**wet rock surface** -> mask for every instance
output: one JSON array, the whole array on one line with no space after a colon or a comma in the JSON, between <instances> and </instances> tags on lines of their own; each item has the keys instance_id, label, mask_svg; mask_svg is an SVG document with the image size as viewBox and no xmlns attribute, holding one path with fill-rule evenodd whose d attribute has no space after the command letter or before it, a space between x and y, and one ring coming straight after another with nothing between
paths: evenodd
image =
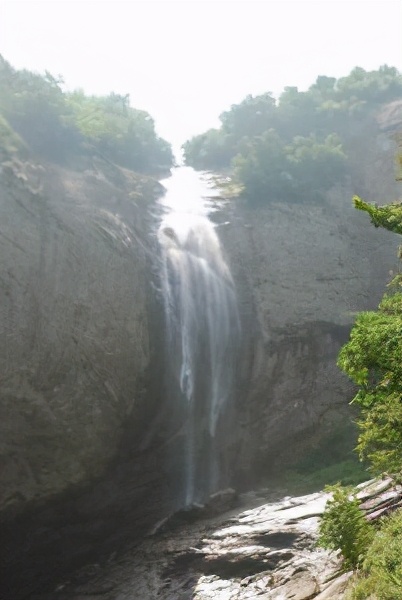
<instances>
[{"instance_id":1,"label":"wet rock surface","mask_svg":"<svg viewBox=\"0 0 402 600\"><path fill-rule=\"evenodd\" d=\"M176 515L170 523L162 524L157 533L150 535L139 545L113 554L105 561L85 567L67 581L62 582L50 593L31 596L32 600L78 600L100 598L104 600L191 600L244 600L248 599L275 600L341 599L350 574L340 574L340 561L338 557L315 547L318 519L324 508L328 495L322 492L294 498L288 497L276 500L271 497L267 503L268 495L262 492L242 496L241 503L252 507L246 510L234 509L220 516L211 517L207 509L205 518L200 518L200 509ZM191 524L192 514L197 520Z\"/></svg>"}]
</instances>

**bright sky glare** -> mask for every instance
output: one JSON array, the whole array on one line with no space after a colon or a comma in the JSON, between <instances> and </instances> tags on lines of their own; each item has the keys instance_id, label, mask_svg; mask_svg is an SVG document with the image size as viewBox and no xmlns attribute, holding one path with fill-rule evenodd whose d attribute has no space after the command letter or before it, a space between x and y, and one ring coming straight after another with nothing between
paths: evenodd
<instances>
[{"instance_id":1,"label":"bright sky glare","mask_svg":"<svg viewBox=\"0 0 402 600\"><path fill-rule=\"evenodd\" d=\"M218 124L219 114L248 95L271 91L277 96L286 85L296 85L301 89L308 88L320 74L338 77L345 75L356 65L373 70L385 63L402 71L401 0L126 0L0 0L0 53L15 67L62 75L68 88L83 88L87 93L106 94L112 91L130 95L132 106L145 109L154 117L158 133L173 143L176 149L188 138Z\"/></svg>"}]
</instances>

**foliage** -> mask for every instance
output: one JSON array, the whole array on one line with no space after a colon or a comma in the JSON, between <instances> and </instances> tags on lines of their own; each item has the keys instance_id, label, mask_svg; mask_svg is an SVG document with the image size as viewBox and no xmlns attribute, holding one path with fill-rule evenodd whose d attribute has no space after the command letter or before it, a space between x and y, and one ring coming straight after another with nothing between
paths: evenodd
<instances>
[{"instance_id":1,"label":"foliage","mask_svg":"<svg viewBox=\"0 0 402 600\"><path fill-rule=\"evenodd\" d=\"M154 122L147 112L130 108L129 95L123 96L113 93L105 97L86 96L82 91L76 91L66 97L67 104L71 108L75 123L80 132L91 145L96 148L103 154L123 166L143 171L156 169L160 166L170 167L172 162L172 155L169 145L155 135Z\"/></svg>"},{"instance_id":2,"label":"foliage","mask_svg":"<svg viewBox=\"0 0 402 600\"><path fill-rule=\"evenodd\" d=\"M221 126L188 140L183 148L187 164L199 169L232 169L235 182L243 191L243 196L250 202L256 204L278 201L304 202L322 200L326 191L336 183L345 181L348 175L347 163L353 164L353 168L364 170L366 162L358 157L365 156L372 134L379 129L375 117L380 106L384 103L399 99L402 94L402 77L394 67L383 66L375 71L367 71L356 66L347 77L337 79L320 75L307 91L299 91L297 87L287 86L277 102L270 93L247 97L241 102L220 115Z\"/></svg>"},{"instance_id":3,"label":"foliage","mask_svg":"<svg viewBox=\"0 0 402 600\"><path fill-rule=\"evenodd\" d=\"M360 431L357 448L361 459L368 459L374 472L389 471L400 476L402 469L402 294L400 290L402 279L399 274L390 284L391 293L385 294L377 311L359 313L350 335L349 342L343 346L338 357L338 364L360 388L352 402L360 406L361 414L358 423ZM333 489L333 499L329 501L320 523L320 544L326 548L340 549L345 561L345 568L360 568L348 596L349 600L364 600L368 598L387 600L394 600L400 597L402 586L402 509L385 520L381 518L379 531L375 531L364 518L357 501L353 499L345 488L338 486ZM356 195L353 199L355 207L368 213L374 225L402 235L402 204L398 203L382 206L370 205Z\"/></svg>"},{"instance_id":4,"label":"foliage","mask_svg":"<svg viewBox=\"0 0 402 600\"><path fill-rule=\"evenodd\" d=\"M70 148L76 150L79 144L79 134L73 123L69 122L71 114L66 105L60 85L60 81L51 76L47 71L43 76L24 70L16 71L0 57L0 113L33 151L41 154L48 158L64 160Z\"/></svg>"},{"instance_id":5,"label":"foliage","mask_svg":"<svg viewBox=\"0 0 402 600\"><path fill-rule=\"evenodd\" d=\"M285 488L288 494L297 495L321 491L327 485L332 485L339 483L345 486L357 485L367 480L367 470L357 459L353 457L334 463L319 467L306 471L296 467L284 472Z\"/></svg>"},{"instance_id":6,"label":"foliage","mask_svg":"<svg viewBox=\"0 0 402 600\"><path fill-rule=\"evenodd\" d=\"M293 192L293 183L291 174L287 170L287 164L284 144L276 132L272 129L259 136L245 140L245 151L237 155L233 161L234 178L242 183L244 196L250 200L263 202L267 199L280 199Z\"/></svg>"},{"instance_id":7,"label":"foliage","mask_svg":"<svg viewBox=\"0 0 402 600\"><path fill-rule=\"evenodd\" d=\"M3 159L13 156L15 154L20 154L22 155L27 153L27 148L23 141L10 126L6 119L0 115L0 138L1 142L0 149L0 157Z\"/></svg>"},{"instance_id":8,"label":"foliage","mask_svg":"<svg viewBox=\"0 0 402 600\"><path fill-rule=\"evenodd\" d=\"M356 583L348 596L349 600L365 600L369 598L377 598L383 600L395 600L401 597L402 583L402 511L400 510L384 520L380 529L376 534L373 541L368 550Z\"/></svg>"},{"instance_id":9,"label":"foliage","mask_svg":"<svg viewBox=\"0 0 402 600\"><path fill-rule=\"evenodd\" d=\"M308 451L292 468L289 477L295 484L299 479L305 488L308 484L309 491L320 491L324 486L339 482L345 485L356 485L368 479L367 465L359 461L354 450L356 443L358 432L356 425L351 421L342 419L338 424L332 424L331 429L323 430L320 438L315 446Z\"/></svg>"},{"instance_id":10,"label":"foliage","mask_svg":"<svg viewBox=\"0 0 402 600\"><path fill-rule=\"evenodd\" d=\"M386 295L375 312L362 312L357 318L351 333L349 342L341 349L338 360L338 364L360 388L353 401L361 407L362 411L358 423L360 431L357 449L361 457L369 459L373 472L379 472L386 470L399 473L402 463L402 404L401 400L402 388L402 294L398 292L392 295Z\"/></svg>"},{"instance_id":11,"label":"foliage","mask_svg":"<svg viewBox=\"0 0 402 600\"><path fill-rule=\"evenodd\" d=\"M272 127L275 127L275 109L276 107L275 100L270 93L266 93L255 97L249 95L238 105L232 105L230 110L222 113L220 117L223 129L235 139L240 140L244 137L259 136Z\"/></svg>"},{"instance_id":12,"label":"foliage","mask_svg":"<svg viewBox=\"0 0 402 600\"><path fill-rule=\"evenodd\" d=\"M396 68L383 65L376 71L367 72L362 67L355 67L348 76L338 80L337 85L337 94L340 99L347 99L352 97L356 101L362 101L366 103L379 104L390 101L401 95L402 87L402 77Z\"/></svg>"},{"instance_id":13,"label":"foliage","mask_svg":"<svg viewBox=\"0 0 402 600\"><path fill-rule=\"evenodd\" d=\"M319 535L318 544L323 547L332 550L340 550L344 560L344 568L346 570L360 566L367 552L367 550L374 536L374 527L368 523L363 513L359 508L359 501L351 495L351 489L343 488L340 484L325 489L332 493L332 498L329 499L319 525Z\"/></svg>"},{"instance_id":14,"label":"foliage","mask_svg":"<svg viewBox=\"0 0 402 600\"><path fill-rule=\"evenodd\" d=\"M378 207L363 201L359 196L354 196L353 201L356 208L366 212L370 215L371 220L375 227L382 227L387 229L396 233L402 234L402 203L394 203Z\"/></svg>"},{"instance_id":15,"label":"foliage","mask_svg":"<svg viewBox=\"0 0 402 600\"><path fill-rule=\"evenodd\" d=\"M360 388L352 402L359 406L361 412L358 425L360 431L357 448L361 459L368 459L371 464L371 470L378 473L384 471L400 474L402 467L402 296L399 277L392 282L392 292L385 295L376 311L359 313L350 335L349 342L343 346L338 357L338 364ZM332 500L328 504L320 524L320 542L324 547L341 550L346 567L361 568L356 584L350 592L349 600L362 600L368 598L380 598L384 600L393 600L399 597L402 586L402 514L401 510L380 525L379 531L375 532L366 521L355 500L350 498L347 490L337 486ZM402 233L402 205L372 206L355 195L354 202L356 208L367 212L376 227L382 227L397 233Z\"/></svg>"},{"instance_id":16,"label":"foliage","mask_svg":"<svg viewBox=\"0 0 402 600\"><path fill-rule=\"evenodd\" d=\"M363 410L362 414L362 418L359 422L361 432L358 441L357 449L361 457L366 458L371 464L370 470L376 473L384 471L395 473L401 472L402 460L402 407L400 394L390 394L376 402L370 410Z\"/></svg>"},{"instance_id":17,"label":"foliage","mask_svg":"<svg viewBox=\"0 0 402 600\"><path fill-rule=\"evenodd\" d=\"M377 311L359 313L351 333L349 342L341 349L338 359L338 365L360 388L353 401L361 408L361 416L358 422L360 433L357 447L360 457L370 460L372 472L378 473L384 470L398 474L402 468L402 305L401 278L398 274L390 284L391 292L384 296ZM355 207L368 213L374 225L402 234L402 205L396 203L383 206L373 206L355 195L354 200Z\"/></svg>"},{"instance_id":18,"label":"foliage","mask_svg":"<svg viewBox=\"0 0 402 600\"><path fill-rule=\"evenodd\" d=\"M308 137L296 136L289 145L285 145L275 130L272 129L260 136L243 141L244 152L238 154L232 161L233 172L235 180L241 181L244 189L243 195L252 203L274 200L294 202L320 200L324 192L342 178L346 171L346 157L342 150L341 145L337 136L329 136L320 142L314 135Z\"/></svg>"},{"instance_id":19,"label":"foliage","mask_svg":"<svg viewBox=\"0 0 402 600\"><path fill-rule=\"evenodd\" d=\"M204 170L221 169L225 169L229 167L232 155L231 135L223 135L216 129L210 129L205 133L187 142L182 147L187 158L187 162L192 164L193 168Z\"/></svg>"},{"instance_id":20,"label":"foliage","mask_svg":"<svg viewBox=\"0 0 402 600\"><path fill-rule=\"evenodd\" d=\"M342 148L341 141L337 135L332 134L321 140L314 135L306 137L296 136L287 148L287 159L291 176L294 183L297 199L310 200L321 199L324 192L332 187L338 182L343 180L347 172L346 164L347 158Z\"/></svg>"},{"instance_id":21,"label":"foliage","mask_svg":"<svg viewBox=\"0 0 402 600\"><path fill-rule=\"evenodd\" d=\"M32 150L50 160L65 162L72 156L85 153L100 153L109 160L125 167L142 172L155 172L168 169L172 166L173 158L170 145L156 135L153 121L147 112L131 108L128 95L124 96L112 93L103 97L87 96L80 90L68 94L62 90L62 79L53 77L49 72L41 75L24 70L14 70L0 55L0 114Z\"/></svg>"}]
</instances>

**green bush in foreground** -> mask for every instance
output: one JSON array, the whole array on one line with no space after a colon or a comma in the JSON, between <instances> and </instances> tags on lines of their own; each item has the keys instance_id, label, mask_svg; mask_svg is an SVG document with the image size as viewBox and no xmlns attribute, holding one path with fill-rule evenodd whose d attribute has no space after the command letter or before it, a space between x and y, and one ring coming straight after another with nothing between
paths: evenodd
<instances>
[{"instance_id":1,"label":"green bush in foreground","mask_svg":"<svg viewBox=\"0 0 402 600\"><path fill-rule=\"evenodd\" d=\"M350 336L349 342L343 346L338 357L338 366L360 387L353 402L361 408L358 424L360 432L357 449L361 459L368 459L371 471L376 474L386 471L397 475L401 471L402 461L402 306L401 278L399 274L389 285L390 292L383 297L377 311L363 312L358 315ZM400 203L377 207L367 203L355 195L354 200L355 208L368 212L374 225L402 235L402 207Z\"/></svg>"},{"instance_id":2,"label":"green bush in foreground","mask_svg":"<svg viewBox=\"0 0 402 600\"><path fill-rule=\"evenodd\" d=\"M350 495L351 490L338 484L325 489L334 495L327 503L326 508L320 522L318 545L331 550L340 550L344 560L343 567L347 570L359 567L365 558L368 548L374 537L374 527L366 519L364 514L359 508L359 501Z\"/></svg>"},{"instance_id":3,"label":"green bush in foreground","mask_svg":"<svg viewBox=\"0 0 402 600\"><path fill-rule=\"evenodd\" d=\"M342 348L338 358L338 366L360 387L353 401L361 410L358 424L360 431L357 450L361 458L368 459L372 472L377 473L385 470L394 475L396 481L400 478L402 462L402 306L401 278L400 273L389 285L391 293L384 296L377 311L359 313L351 333L349 342ZM376 524L376 528L367 522L356 501L348 498L348 491L339 487L334 488L333 500L329 501L321 521L319 544L327 548L340 550L344 558L345 567L359 569L352 580L348 594L348 600L397 600L402 597L402 509L387 518L383 517ZM355 197L354 202L357 209L368 212L374 225L402 234L402 208L401 203L377 207Z\"/></svg>"},{"instance_id":4,"label":"green bush in foreground","mask_svg":"<svg viewBox=\"0 0 402 600\"><path fill-rule=\"evenodd\" d=\"M401 401L402 387L402 293L398 292L391 295L385 295L376 311L359 313L351 333L349 342L342 347L338 359L338 365L360 388L352 402L361 407L361 415L358 422L360 432L357 449L361 459L368 459L371 464L370 469L375 475L384 471L395 473L400 471L402 463L402 405Z\"/></svg>"},{"instance_id":5,"label":"green bush in foreground","mask_svg":"<svg viewBox=\"0 0 402 600\"><path fill-rule=\"evenodd\" d=\"M348 600L365 600L369 598L381 600L396 600L402 596L402 509L385 519L368 550L360 572L354 582L355 584L347 596Z\"/></svg>"}]
</instances>

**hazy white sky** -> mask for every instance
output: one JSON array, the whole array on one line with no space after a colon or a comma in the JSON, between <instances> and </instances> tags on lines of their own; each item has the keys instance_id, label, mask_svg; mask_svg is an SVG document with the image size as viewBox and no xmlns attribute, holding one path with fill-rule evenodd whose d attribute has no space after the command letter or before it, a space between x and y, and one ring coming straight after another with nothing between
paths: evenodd
<instances>
[{"instance_id":1,"label":"hazy white sky","mask_svg":"<svg viewBox=\"0 0 402 600\"><path fill-rule=\"evenodd\" d=\"M402 70L402 0L126 0L40 0L0 0L0 52L13 66L63 75L68 88L82 87L88 93L130 93L132 106L147 109L155 119L158 133L178 147L187 138L217 124L219 114L248 95L271 91L277 96L285 85L297 85L301 89L308 87L321 74L339 77L347 74L356 64L370 70L386 63Z\"/></svg>"}]
</instances>

